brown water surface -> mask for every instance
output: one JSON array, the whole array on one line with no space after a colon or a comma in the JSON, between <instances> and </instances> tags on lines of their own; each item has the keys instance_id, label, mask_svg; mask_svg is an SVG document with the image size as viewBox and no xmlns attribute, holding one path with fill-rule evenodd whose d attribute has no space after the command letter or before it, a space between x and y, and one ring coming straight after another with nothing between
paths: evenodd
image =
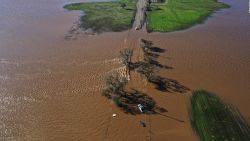
<instances>
[{"instance_id":1,"label":"brown water surface","mask_svg":"<svg viewBox=\"0 0 250 141\"><path fill-rule=\"evenodd\" d=\"M61 8L65 3L78 2L82 0L41 0L37 1L29 0L16 1L12 0L2 0L0 7L0 140L7 141L44 141L120 140L164 140L168 139L172 141L188 140L193 141L197 139L194 135L190 127L187 109L188 98L191 92L183 94L176 92L160 92L150 85L143 85L139 78L132 79L130 87L135 87L153 97L157 104L169 111L161 115L142 115L134 116L126 114L118 109L108 100L100 95L104 85L103 81L106 75L115 71L124 71L118 58L119 52L124 46L124 39L128 40L126 45L135 49L135 58L140 58L138 47L139 38L143 37L152 40L156 46L166 49L159 59L161 63L173 67L173 69L163 70L159 73L165 77L173 79L192 90L202 88L216 93L228 102L236 105L249 122L250 118L250 69L250 14L248 14L248 0L224 0L233 7L218 12L202 24L187 30L170 33L156 33L148 34L144 32L127 31L119 33L105 33L98 35L80 37L76 40L64 40L65 35L71 27L73 22L78 20L80 12L69 12ZM141 128L138 123L140 119L147 122L147 128ZM111 118L112 113L117 113L117 118Z\"/></svg>"}]
</instances>

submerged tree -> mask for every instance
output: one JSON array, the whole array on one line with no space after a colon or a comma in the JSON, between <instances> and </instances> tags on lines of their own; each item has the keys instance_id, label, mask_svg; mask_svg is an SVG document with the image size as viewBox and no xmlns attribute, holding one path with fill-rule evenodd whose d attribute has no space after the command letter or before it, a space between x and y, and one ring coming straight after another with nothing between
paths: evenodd
<instances>
[{"instance_id":1,"label":"submerged tree","mask_svg":"<svg viewBox=\"0 0 250 141\"><path fill-rule=\"evenodd\" d=\"M141 40L141 45L140 46L144 49L148 48L149 49L153 44L153 42L148 40L142 39Z\"/></svg>"},{"instance_id":2,"label":"submerged tree","mask_svg":"<svg viewBox=\"0 0 250 141\"><path fill-rule=\"evenodd\" d=\"M128 77L129 80L130 74L130 67L131 69L133 62L132 64L131 59L133 52L133 50L129 48L127 48L125 49L121 51L120 50L120 55L122 62L126 67L126 73Z\"/></svg>"},{"instance_id":3,"label":"submerged tree","mask_svg":"<svg viewBox=\"0 0 250 141\"><path fill-rule=\"evenodd\" d=\"M149 64L151 64L156 61L154 60L156 57L158 55L151 52L152 46L153 45L152 41L147 40L143 39L141 39L141 43L140 45L144 54L144 61Z\"/></svg>"},{"instance_id":4,"label":"submerged tree","mask_svg":"<svg viewBox=\"0 0 250 141\"><path fill-rule=\"evenodd\" d=\"M122 61L124 65L129 66L131 62L131 58L133 53L133 50L129 48L127 48L121 51L120 52L120 56Z\"/></svg>"},{"instance_id":5,"label":"submerged tree","mask_svg":"<svg viewBox=\"0 0 250 141\"><path fill-rule=\"evenodd\" d=\"M146 77L148 81L151 77L151 76L155 74L156 73L156 69L154 65L148 64L150 63L141 62L139 67L135 69L137 70L136 71L140 73Z\"/></svg>"},{"instance_id":6,"label":"submerged tree","mask_svg":"<svg viewBox=\"0 0 250 141\"><path fill-rule=\"evenodd\" d=\"M150 54L150 50L153 44L152 41L147 40L143 39L141 39L141 41L140 46L143 51L144 55L145 57L145 55L149 55Z\"/></svg>"},{"instance_id":7,"label":"submerged tree","mask_svg":"<svg viewBox=\"0 0 250 141\"><path fill-rule=\"evenodd\" d=\"M114 94L118 95L122 95L124 94L123 91L124 93L124 88L127 83L128 82L126 78L124 77L119 76L119 75L120 74L117 73L109 75L106 79L106 87L107 85L106 91L107 91Z\"/></svg>"}]
</instances>

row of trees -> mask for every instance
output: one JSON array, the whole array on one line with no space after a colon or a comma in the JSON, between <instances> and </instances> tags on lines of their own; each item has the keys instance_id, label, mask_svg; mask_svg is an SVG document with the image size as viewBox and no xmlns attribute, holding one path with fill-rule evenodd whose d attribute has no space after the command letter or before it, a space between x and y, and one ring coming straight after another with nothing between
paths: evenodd
<instances>
[{"instance_id":1,"label":"row of trees","mask_svg":"<svg viewBox=\"0 0 250 141\"><path fill-rule=\"evenodd\" d=\"M127 48L121 51L120 52L120 57L122 61L123 64L128 67L130 66L132 62L131 63L131 58L133 54L133 50L129 48Z\"/></svg>"},{"instance_id":2,"label":"row of trees","mask_svg":"<svg viewBox=\"0 0 250 141\"><path fill-rule=\"evenodd\" d=\"M144 75L148 80L157 72L157 67L155 66L159 63L156 60L159 54L153 53L153 42L148 40L142 39L140 41L140 48L142 49L143 53L143 60L135 62L132 62L131 58L133 54L133 50L129 48L127 48L121 51L120 53L120 57L122 61L122 62L126 67L127 72L126 72L129 76L130 70L135 70L140 73Z\"/></svg>"},{"instance_id":3,"label":"row of trees","mask_svg":"<svg viewBox=\"0 0 250 141\"><path fill-rule=\"evenodd\" d=\"M113 73L106 77L106 87L104 91L103 90L103 95L109 98L112 98L115 103L120 106L121 104L121 99L122 97L126 97L126 93L124 90L125 85L128 83L128 78L125 77L120 75L119 73ZM120 57L122 62L126 67L126 74L129 75L130 67L132 63L131 60L131 58L133 54L133 50L128 48L124 49L125 50L120 51Z\"/></svg>"},{"instance_id":4,"label":"row of trees","mask_svg":"<svg viewBox=\"0 0 250 141\"><path fill-rule=\"evenodd\" d=\"M140 92L136 90L133 90L133 92L126 91L124 90L127 83L128 83L128 78L124 77L117 73L114 73L106 77L106 87L104 91L103 90L103 95L113 100L116 105L122 108L126 111L130 113L135 114L138 112L137 104L143 103L144 105L148 110L148 112L153 112L154 110L155 105L155 101L150 97L146 94ZM126 72L129 76L130 70L134 70L144 75L147 79L148 80L153 79L153 77L156 71L156 67L152 63L155 58L154 57L153 53L151 52L153 43L152 42L147 40L141 39L140 42L140 46L144 54L144 59L140 61L134 62L132 62L132 60L133 50L129 48L123 49L125 50L120 51L120 57L122 62L126 67Z\"/></svg>"},{"instance_id":5,"label":"row of trees","mask_svg":"<svg viewBox=\"0 0 250 141\"><path fill-rule=\"evenodd\" d=\"M153 77L156 71L156 68L152 63L154 60L151 50L153 44L152 42L147 40L141 39L140 44L140 46L144 54L144 58L143 61L133 62L132 61L133 50L129 48L123 49L125 50L120 51L120 57L122 62L126 67L126 72L128 76L130 72L130 70L135 70L140 73L144 75L147 79L148 80L153 79ZM124 90L125 87L128 82L128 80L126 77L122 76L117 73L115 73L106 77L106 87L103 94L108 97L110 98L114 98L114 96L116 100L114 101L117 101L117 98L126 97L126 93Z\"/></svg>"},{"instance_id":6,"label":"row of trees","mask_svg":"<svg viewBox=\"0 0 250 141\"><path fill-rule=\"evenodd\" d=\"M136 69L137 71L138 72L144 75L147 79L147 80L151 80L149 79L154 76L154 75L157 71L157 69L155 65L154 65L156 61L157 55L158 54L154 54L152 51L153 46L153 42L148 40L142 39L141 38L140 45L140 46L143 52L143 61L142 61L140 66Z\"/></svg>"},{"instance_id":7,"label":"row of trees","mask_svg":"<svg viewBox=\"0 0 250 141\"><path fill-rule=\"evenodd\" d=\"M152 41L141 39L140 42L140 47L143 52L143 59L136 62L132 62L133 50L128 48L125 49L120 52L120 57L122 62L126 67L128 71L133 70L141 74L146 78L148 82L154 85L157 90L163 91L184 93L190 89L182 85L178 81L171 79L162 77L157 74L160 68L165 68L169 69L172 68L167 66L161 65L157 60L158 55L166 50L154 46ZM156 102L151 97L146 94L141 92L134 89L128 91L124 90L128 82L128 78L120 75L117 72L106 77L106 87L104 91L103 90L103 95L114 101L114 103L127 113L134 114L140 114L137 105L143 103L143 104L147 110L147 113L153 113L164 112L164 109L160 107L157 107Z\"/></svg>"}]
</instances>

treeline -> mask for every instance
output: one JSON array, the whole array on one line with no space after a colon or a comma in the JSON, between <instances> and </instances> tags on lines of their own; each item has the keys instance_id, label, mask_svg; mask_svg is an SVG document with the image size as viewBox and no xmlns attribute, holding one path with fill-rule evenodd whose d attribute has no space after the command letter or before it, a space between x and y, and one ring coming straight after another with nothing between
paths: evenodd
<instances>
[{"instance_id":1,"label":"treeline","mask_svg":"<svg viewBox=\"0 0 250 141\"><path fill-rule=\"evenodd\" d=\"M170 79L164 78L158 75L159 68L171 68L162 65L157 61L158 55L166 50L153 46L153 42L145 39L140 39L140 48L143 52L143 59L136 62L132 61L133 50L128 48L124 49L125 50L120 51L120 57L122 62L126 67L126 72L128 76L131 71L135 71L145 76L146 80L150 83L154 84L158 90L165 91L169 89L176 90L176 86L179 88L186 88L182 86L176 81L176 82ZM110 99L112 99L116 105L124 110L128 113L135 114L139 113L137 105L139 104L143 104L147 110L146 109L146 113L152 113L165 112L164 108L158 107L152 97L135 89L132 89L132 91L124 90L128 82L128 78L121 75L117 73L114 73L106 77L106 87L103 91L103 95Z\"/></svg>"}]
</instances>

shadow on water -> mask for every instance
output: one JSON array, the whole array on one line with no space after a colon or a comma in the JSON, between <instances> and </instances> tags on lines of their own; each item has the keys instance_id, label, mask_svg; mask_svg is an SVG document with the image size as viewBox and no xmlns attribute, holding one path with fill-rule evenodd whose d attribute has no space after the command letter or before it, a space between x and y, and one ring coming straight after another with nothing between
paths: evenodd
<instances>
[{"instance_id":1,"label":"shadow on water","mask_svg":"<svg viewBox=\"0 0 250 141\"><path fill-rule=\"evenodd\" d=\"M174 79L164 77L157 74L157 71L162 68L167 69L172 69L174 68L166 65L161 65L158 61L154 61L153 64L151 61L151 64L148 64L144 62L137 62L132 65L135 70L139 73L146 77L147 81L154 85L157 90L165 92L170 92L170 93L174 92L181 93L185 93L189 91L190 91L190 89L182 84L178 81Z\"/></svg>"},{"instance_id":2,"label":"shadow on water","mask_svg":"<svg viewBox=\"0 0 250 141\"><path fill-rule=\"evenodd\" d=\"M155 100L147 94L142 92L135 89L132 89L128 91L123 91L121 96L117 97L113 95L111 94L113 93L104 92L103 95L109 99L112 99L115 103L124 113L133 115L146 114L151 115L155 114L160 115L172 120L183 123L184 121L174 117L165 114L163 114L168 112L168 110L163 107L158 106ZM146 108L145 109L143 113L139 110L138 105L139 104L144 104L142 105ZM119 101L117 103L116 100L118 97Z\"/></svg>"},{"instance_id":3,"label":"shadow on water","mask_svg":"<svg viewBox=\"0 0 250 141\"><path fill-rule=\"evenodd\" d=\"M103 96L113 100L114 103L123 111L128 114L134 115L143 114L158 114L167 118L180 122L185 122L180 119L163 114L169 111L163 107L159 106L153 98L146 93L141 92L136 89L125 90L125 85L129 82L125 79L117 74L113 74L106 79L107 88L103 92ZM173 67L165 65L160 64L160 63L157 59L161 53L165 52L165 50L158 47L152 46L154 44L150 41L144 40L142 39L143 44L141 45L144 55L144 59L140 61L135 62L129 61L128 56L123 57L125 53L121 53L121 57L124 61L123 62L129 69L129 71L135 71L144 76L147 80L147 81L155 86L155 89L163 92L174 93L172 92L179 93L185 93L190 90L190 89L180 83L176 80L164 77L159 75L159 69L173 69ZM142 113L137 104L142 104L145 109ZM122 51L125 52L127 51Z\"/></svg>"},{"instance_id":4,"label":"shadow on water","mask_svg":"<svg viewBox=\"0 0 250 141\"><path fill-rule=\"evenodd\" d=\"M161 76L155 75L156 76L152 76L149 78L149 82L155 85L155 88L160 91L166 92L170 92L170 93L174 92L181 93L185 93L190 90L190 89L185 86L181 84L176 80L168 78L165 78Z\"/></svg>"},{"instance_id":5,"label":"shadow on water","mask_svg":"<svg viewBox=\"0 0 250 141\"><path fill-rule=\"evenodd\" d=\"M147 94L142 92L135 89L132 89L128 91L123 90L121 93L123 93L119 96L115 96L111 93L107 92L104 92L103 95L108 98L113 100L118 107L126 113L129 114L133 115L144 114L155 114L168 112L165 108L161 107L159 107L156 103L154 99ZM145 110L143 113L139 110L138 105L139 104L143 104L144 108L145 106Z\"/></svg>"},{"instance_id":6,"label":"shadow on water","mask_svg":"<svg viewBox=\"0 0 250 141\"><path fill-rule=\"evenodd\" d=\"M175 69L172 67L167 65L163 65L157 60L160 55L160 53L164 53L166 50L159 47L154 47L152 41L150 41L142 39L141 43L141 47L144 53L144 60L133 63L132 62L131 68L135 70L141 74L145 76L148 81L149 82L153 84L157 90L164 92L168 92L172 93L174 92L181 93L185 93L189 91L190 91L190 89L179 82L177 80L160 76L158 72L161 70L159 69Z\"/></svg>"},{"instance_id":7,"label":"shadow on water","mask_svg":"<svg viewBox=\"0 0 250 141\"><path fill-rule=\"evenodd\" d=\"M154 65L159 68L169 69L173 69L173 67L165 65L160 64L159 62L155 60L151 60L150 64L151 63L153 65Z\"/></svg>"},{"instance_id":8,"label":"shadow on water","mask_svg":"<svg viewBox=\"0 0 250 141\"><path fill-rule=\"evenodd\" d=\"M157 113L160 115L170 119L174 120L178 122L182 122L180 123L186 122L184 121L179 119L171 116L165 115L161 113Z\"/></svg>"},{"instance_id":9,"label":"shadow on water","mask_svg":"<svg viewBox=\"0 0 250 141\"><path fill-rule=\"evenodd\" d=\"M153 52L160 53L164 53L165 51L166 50L158 47L150 47L150 50Z\"/></svg>"}]
</instances>

